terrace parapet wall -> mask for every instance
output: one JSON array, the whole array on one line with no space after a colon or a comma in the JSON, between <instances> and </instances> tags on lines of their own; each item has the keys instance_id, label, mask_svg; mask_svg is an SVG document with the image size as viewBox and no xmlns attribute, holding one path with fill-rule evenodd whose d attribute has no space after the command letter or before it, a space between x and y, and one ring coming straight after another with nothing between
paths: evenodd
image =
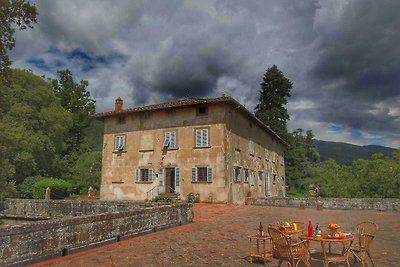
<instances>
[{"instance_id":1,"label":"terrace parapet wall","mask_svg":"<svg viewBox=\"0 0 400 267\"><path fill-rule=\"evenodd\" d=\"M166 228L192 222L192 205L184 203L149 207L134 208L130 210L109 212L98 214L60 218L32 223L8 226L0 226L0 266L23 266L48 259L65 255L103 244L107 244L115 242L144 233L156 231ZM113 206L116 202L111 202L109 206ZM37 205L41 202L32 201ZM129 202L122 205L129 206ZM140 207L140 205L132 205L135 207ZM23 203L17 201L13 203ZM45 205L46 201L41 204Z\"/></svg>"},{"instance_id":2,"label":"terrace parapet wall","mask_svg":"<svg viewBox=\"0 0 400 267\"><path fill-rule=\"evenodd\" d=\"M374 198L289 198L267 197L263 197L261 198L254 198L252 204L255 205L267 206L286 207L306 208L323 209L330 209L353 210L367 210L390 211L400 211L400 199Z\"/></svg>"}]
</instances>

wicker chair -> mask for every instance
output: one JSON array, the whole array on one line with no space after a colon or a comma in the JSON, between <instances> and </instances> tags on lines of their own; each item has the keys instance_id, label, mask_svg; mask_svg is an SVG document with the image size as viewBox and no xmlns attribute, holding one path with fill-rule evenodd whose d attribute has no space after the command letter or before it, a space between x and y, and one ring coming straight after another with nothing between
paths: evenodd
<instances>
[{"instance_id":1,"label":"wicker chair","mask_svg":"<svg viewBox=\"0 0 400 267\"><path fill-rule=\"evenodd\" d=\"M353 244L350 249L354 257L354 260L358 260L361 261L361 265L364 267L366 263L367 257L368 256L373 266L375 266L373 260L371 256L370 248L371 244L379 229L377 223L367 221L359 223L356 227L355 240Z\"/></svg>"},{"instance_id":2,"label":"wicker chair","mask_svg":"<svg viewBox=\"0 0 400 267\"><path fill-rule=\"evenodd\" d=\"M308 241L303 241L295 243L292 243L290 238L281 231L273 227L269 227L268 230L270 236L272 240L273 248L273 257L279 260L279 265L280 267L283 261L287 261L290 267L297 267L300 261L303 261L307 267L311 267L310 257L310 253L308 247Z\"/></svg>"}]
</instances>

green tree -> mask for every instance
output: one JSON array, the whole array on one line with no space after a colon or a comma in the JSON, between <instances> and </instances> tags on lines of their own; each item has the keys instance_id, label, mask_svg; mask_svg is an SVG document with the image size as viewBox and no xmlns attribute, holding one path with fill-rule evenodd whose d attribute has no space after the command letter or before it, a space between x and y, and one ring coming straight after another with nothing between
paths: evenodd
<instances>
[{"instance_id":1,"label":"green tree","mask_svg":"<svg viewBox=\"0 0 400 267\"><path fill-rule=\"evenodd\" d=\"M2 153L0 169L0 173L5 173L1 178L6 177L6 181L15 181L18 185L27 177L39 174L44 175L52 173L52 164L56 154L60 153L65 147L64 140L67 132L72 123L71 115L61 106L59 100L52 91L51 85L40 77L34 75L26 71L16 70L10 70L12 86L0 85L1 92L6 92L6 99L9 105L0 119L0 149Z\"/></svg>"},{"instance_id":2,"label":"green tree","mask_svg":"<svg viewBox=\"0 0 400 267\"><path fill-rule=\"evenodd\" d=\"M88 127L95 113L95 101L90 98L90 94L87 90L88 82L83 79L79 84L75 82L71 72L68 70L58 71L59 79L57 80L52 80L53 89L55 93L61 100L61 105L73 116L73 124L68 133L66 154L79 150L80 145L83 143L83 130Z\"/></svg>"},{"instance_id":3,"label":"green tree","mask_svg":"<svg viewBox=\"0 0 400 267\"><path fill-rule=\"evenodd\" d=\"M305 180L308 176L307 171L306 173L307 168L314 164L319 162L319 155L315 139L313 134L311 130L308 130L304 136L303 129L300 128L290 134L288 139L289 141L289 147L285 153L286 173L289 189L291 191L302 191L306 190L311 183Z\"/></svg>"},{"instance_id":4,"label":"green tree","mask_svg":"<svg viewBox=\"0 0 400 267\"><path fill-rule=\"evenodd\" d=\"M8 52L15 47L15 39L14 37L15 29L23 30L29 28L33 28L32 24L37 22L37 10L35 4L31 4L27 1L23 0L0 0L0 83L8 82L9 72L9 68L12 63L8 56Z\"/></svg>"},{"instance_id":5,"label":"green tree","mask_svg":"<svg viewBox=\"0 0 400 267\"><path fill-rule=\"evenodd\" d=\"M287 125L286 127L287 122L290 118L287 110L284 106L288 103L287 98L291 96L290 92L292 87L292 82L283 75L282 71L279 70L275 64L272 67L268 68L263 76L263 80L261 84L261 88L259 102L255 109L255 116L265 124L271 127L271 129L284 139L287 140L288 138Z\"/></svg>"}]
</instances>

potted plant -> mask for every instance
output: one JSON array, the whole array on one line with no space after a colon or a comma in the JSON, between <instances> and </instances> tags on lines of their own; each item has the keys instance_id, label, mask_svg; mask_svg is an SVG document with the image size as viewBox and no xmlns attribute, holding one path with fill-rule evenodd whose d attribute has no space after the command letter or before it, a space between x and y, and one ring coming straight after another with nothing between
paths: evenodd
<instances>
[{"instance_id":1,"label":"potted plant","mask_svg":"<svg viewBox=\"0 0 400 267\"><path fill-rule=\"evenodd\" d=\"M247 192L246 203L245 204L249 206L252 204L251 199L251 191L249 191Z\"/></svg>"}]
</instances>

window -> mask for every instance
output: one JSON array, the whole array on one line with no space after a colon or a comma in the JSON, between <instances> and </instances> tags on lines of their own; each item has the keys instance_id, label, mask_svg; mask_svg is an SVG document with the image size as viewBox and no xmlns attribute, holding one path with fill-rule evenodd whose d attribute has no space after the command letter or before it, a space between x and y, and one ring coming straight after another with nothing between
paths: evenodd
<instances>
[{"instance_id":1,"label":"window","mask_svg":"<svg viewBox=\"0 0 400 267\"><path fill-rule=\"evenodd\" d=\"M240 167L234 167L233 172L233 181L236 182L240 182L241 180L241 178Z\"/></svg>"},{"instance_id":2,"label":"window","mask_svg":"<svg viewBox=\"0 0 400 267\"><path fill-rule=\"evenodd\" d=\"M207 107L198 107L197 110L197 115L207 115L208 111Z\"/></svg>"},{"instance_id":3,"label":"window","mask_svg":"<svg viewBox=\"0 0 400 267\"><path fill-rule=\"evenodd\" d=\"M208 147L209 145L208 137L209 135L209 129L205 128L203 129L196 129L195 144L196 147Z\"/></svg>"},{"instance_id":4,"label":"window","mask_svg":"<svg viewBox=\"0 0 400 267\"><path fill-rule=\"evenodd\" d=\"M125 135L119 135L115 136L115 143L114 150L117 151L124 151L125 149Z\"/></svg>"},{"instance_id":5,"label":"window","mask_svg":"<svg viewBox=\"0 0 400 267\"><path fill-rule=\"evenodd\" d=\"M285 176L282 176L281 178L282 186L286 186L285 185L286 180L285 182Z\"/></svg>"},{"instance_id":6,"label":"window","mask_svg":"<svg viewBox=\"0 0 400 267\"><path fill-rule=\"evenodd\" d=\"M164 135L164 140L163 147L169 149L177 148L176 147L176 131L172 131L170 132L165 132Z\"/></svg>"},{"instance_id":7,"label":"window","mask_svg":"<svg viewBox=\"0 0 400 267\"><path fill-rule=\"evenodd\" d=\"M246 168L244 171L244 183L248 183L249 179L249 172Z\"/></svg>"},{"instance_id":8,"label":"window","mask_svg":"<svg viewBox=\"0 0 400 267\"><path fill-rule=\"evenodd\" d=\"M254 155L254 143L251 139L249 142L249 154Z\"/></svg>"},{"instance_id":9,"label":"window","mask_svg":"<svg viewBox=\"0 0 400 267\"><path fill-rule=\"evenodd\" d=\"M275 163L276 159L276 154L273 150L272 155L272 162Z\"/></svg>"},{"instance_id":10,"label":"window","mask_svg":"<svg viewBox=\"0 0 400 267\"><path fill-rule=\"evenodd\" d=\"M280 165L284 165L284 156L282 156L284 155L280 156Z\"/></svg>"},{"instance_id":11,"label":"window","mask_svg":"<svg viewBox=\"0 0 400 267\"><path fill-rule=\"evenodd\" d=\"M258 185L261 186L262 186L262 178L263 180L262 176L263 178L263 173L261 172L259 172L259 176L258 179L259 177L258 181Z\"/></svg>"},{"instance_id":12,"label":"window","mask_svg":"<svg viewBox=\"0 0 400 267\"><path fill-rule=\"evenodd\" d=\"M210 167L192 167L192 182L207 182L211 183L212 181L212 168Z\"/></svg>"},{"instance_id":13,"label":"window","mask_svg":"<svg viewBox=\"0 0 400 267\"><path fill-rule=\"evenodd\" d=\"M126 120L125 121L125 116L120 116L119 118L118 116L117 123L118 124L125 124Z\"/></svg>"},{"instance_id":14,"label":"window","mask_svg":"<svg viewBox=\"0 0 400 267\"><path fill-rule=\"evenodd\" d=\"M138 182L152 182L153 180L153 170L150 168L139 168L141 169L136 169L135 177L135 181Z\"/></svg>"},{"instance_id":15,"label":"window","mask_svg":"<svg viewBox=\"0 0 400 267\"><path fill-rule=\"evenodd\" d=\"M254 173L252 170L250 173L250 182L251 186L254 186Z\"/></svg>"},{"instance_id":16,"label":"window","mask_svg":"<svg viewBox=\"0 0 400 267\"><path fill-rule=\"evenodd\" d=\"M268 148L265 147L264 150L265 156L265 158L268 162L269 158L269 153Z\"/></svg>"},{"instance_id":17,"label":"window","mask_svg":"<svg viewBox=\"0 0 400 267\"><path fill-rule=\"evenodd\" d=\"M277 178L276 174L273 174L273 184L277 183L276 182L276 176Z\"/></svg>"}]
</instances>

